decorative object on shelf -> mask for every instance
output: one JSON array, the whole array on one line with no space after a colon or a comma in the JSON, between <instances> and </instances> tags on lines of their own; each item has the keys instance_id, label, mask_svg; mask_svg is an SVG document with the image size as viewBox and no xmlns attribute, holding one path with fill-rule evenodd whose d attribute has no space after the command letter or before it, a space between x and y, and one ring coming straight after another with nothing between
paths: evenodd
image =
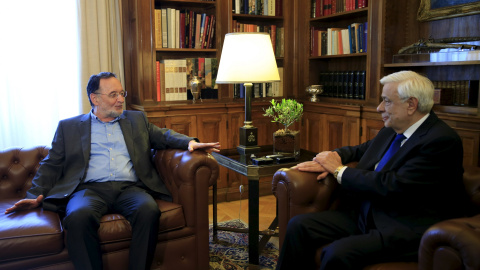
<instances>
[{"instance_id":1,"label":"decorative object on shelf","mask_svg":"<svg viewBox=\"0 0 480 270\"><path fill-rule=\"evenodd\" d=\"M193 76L193 77L190 82L191 92L193 97L192 99L192 103L196 103L196 99L197 101L199 98L200 89L201 85L201 81L199 80L197 76ZM201 101L201 98L200 99Z\"/></svg>"},{"instance_id":2,"label":"decorative object on shelf","mask_svg":"<svg viewBox=\"0 0 480 270\"><path fill-rule=\"evenodd\" d=\"M250 32L236 32L225 35L224 44L222 50L216 82L218 84L227 84L244 83L245 89L245 117L244 126L240 128L240 144L237 148L240 154L245 155L260 152L257 142L257 128L253 126L251 118L251 109L252 83L258 83L275 82L280 80L275 57L270 36L268 33Z\"/></svg>"},{"instance_id":3,"label":"decorative object on shelf","mask_svg":"<svg viewBox=\"0 0 480 270\"><path fill-rule=\"evenodd\" d=\"M317 102L318 100L317 95L321 95L319 94L323 93L323 85L311 85L306 88L306 92L310 95L311 95L310 100L312 102Z\"/></svg>"},{"instance_id":4,"label":"decorative object on shelf","mask_svg":"<svg viewBox=\"0 0 480 270\"><path fill-rule=\"evenodd\" d=\"M270 107L266 110L264 115L273 118L272 122L276 122L282 124L286 128L275 131L273 135L273 153L283 155L291 155L298 157L300 153L300 131L297 130L293 131L287 128L291 125L300 120L303 115L303 104L299 103L295 100L291 99L282 99L282 101L277 103L276 101L272 99Z\"/></svg>"},{"instance_id":5,"label":"decorative object on shelf","mask_svg":"<svg viewBox=\"0 0 480 270\"><path fill-rule=\"evenodd\" d=\"M480 13L480 1L476 0L450 1L452 0L421 0L417 16L418 21L425 21L436 20L448 18L471 15Z\"/></svg>"},{"instance_id":6,"label":"decorative object on shelf","mask_svg":"<svg viewBox=\"0 0 480 270\"><path fill-rule=\"evenodd\" d=\"M436 39L430 38L426 40L425 39L421 39L417 42L408 46L402 47L398 52L398 54L425 53L435 52L441 49L446 49L450 48L460 50L475 50L480 46L473 44L451 44L454 43L476 41L480 40L480 37L457 37L453 38Z\"/></svg>"}]
</instances>

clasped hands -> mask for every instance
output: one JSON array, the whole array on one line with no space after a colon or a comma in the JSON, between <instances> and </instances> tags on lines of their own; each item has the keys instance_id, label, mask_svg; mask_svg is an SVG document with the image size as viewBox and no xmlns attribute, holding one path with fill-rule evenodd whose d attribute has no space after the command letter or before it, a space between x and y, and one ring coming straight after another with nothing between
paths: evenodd
<instances>
[{"instance_id":1,"label":"clasped hands","mask_svg":"<svg viewBox=\"0 0 480 270\"><path fill-rule=\"evenodd\" d=\"M317 176L317 180L321 180L325 178L329 173L333 173L338 167L343 165L341 161L341 158L336 151L325 151L318 154L314 157L312 161L303 162L291 168L291 169L295 169L301 171L312 172L321 173Z\"/></svg>"}]
</instances>

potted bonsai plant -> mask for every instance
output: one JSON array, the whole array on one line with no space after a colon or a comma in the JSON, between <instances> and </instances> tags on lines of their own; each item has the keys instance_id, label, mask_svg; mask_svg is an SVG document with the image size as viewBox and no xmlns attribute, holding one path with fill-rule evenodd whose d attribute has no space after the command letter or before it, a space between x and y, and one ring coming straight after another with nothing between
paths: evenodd
<instances>
[{"instance_id":1,"label":"potted bonsai plant","mask_svg":"<svg viewBox=\"0 0 480 270\"><path fill-rule=\"evenodd\" d=\"M300 120L303 114L303 105L292 99L283 99L280 103L272 99L270 107L266 110L264 115L273 118L272 122L276 122L281 124L285 127L276 131L273 135L273 150L274 154L293 155L296 157L300 154L300 130L290 130L288 127Z\"/></svg>"}]
</instances>

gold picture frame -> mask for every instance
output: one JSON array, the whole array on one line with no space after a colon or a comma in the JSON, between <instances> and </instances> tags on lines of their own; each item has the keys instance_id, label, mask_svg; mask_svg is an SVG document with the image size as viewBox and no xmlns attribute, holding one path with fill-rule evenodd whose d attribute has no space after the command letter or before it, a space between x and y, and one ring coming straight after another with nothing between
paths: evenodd
<instances>
[{"instance_id":1,"label":"gold picture frame","mask_svg":"<svg viewBox=\"0 0 480 270\"><path fill-rule=\"evenodd\" d=\"M471 15L480 13L480 0L460 0L462 1L454 0L421 0L420 6L418 11L417 18L420 21L428 21L456 17Z\"/></svg>"}]
</instances>

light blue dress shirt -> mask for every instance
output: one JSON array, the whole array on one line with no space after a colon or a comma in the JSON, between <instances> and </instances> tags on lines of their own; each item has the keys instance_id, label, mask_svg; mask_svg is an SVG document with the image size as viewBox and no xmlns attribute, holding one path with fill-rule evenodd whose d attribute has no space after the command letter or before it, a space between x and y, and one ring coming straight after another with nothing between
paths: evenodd
<instances>
[{"instance_id":1,"label":"light blue dress shirt","mask_svg":"<svg viewBox=\"0 0 480 270\"><path fill-rule=\"evenodd\" d=\"M138 180L129 155L120 125L119 120L124 116L122 115L109 122L103 122L90 111L91 119L91 149L89 163L85 180L85 182L129 181L135 182Z\"/></svg>"}]
</instances>

